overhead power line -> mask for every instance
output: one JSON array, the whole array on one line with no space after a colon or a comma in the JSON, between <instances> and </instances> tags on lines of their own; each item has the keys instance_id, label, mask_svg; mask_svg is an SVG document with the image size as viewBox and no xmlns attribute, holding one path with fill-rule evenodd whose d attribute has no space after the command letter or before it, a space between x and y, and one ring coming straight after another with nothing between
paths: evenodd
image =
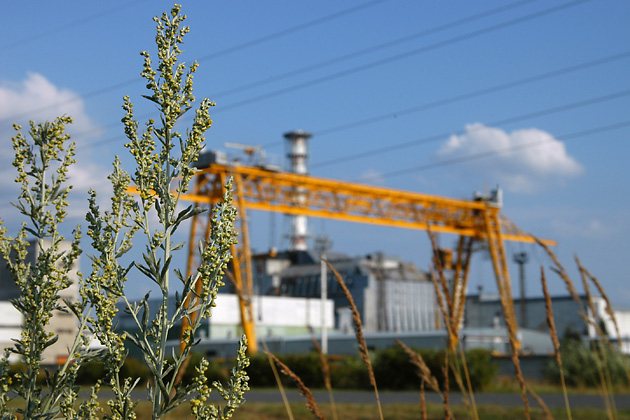
<instances>
[{"instance_id":1,"label":"overhead power line","mask_svg":"<svg viewBox=\"0 0 630 420\"><path fill-rule=\"evenodd\" d=\"M196 61L202 62L257 45L294 33L304 30L308 28L322 24L331 20L351 14L383 2L386 0L374 0L332 14L303 23L297 25L256 39L249 41L203 56Z\"/></svg>"},{"instance_id":2,"label":"overhead power line","mask_svg":"<svg viewBox=\"0 0 630 420\"><path fill-rule=\"evenodd\" d=\"M496 127L506 124L566 111L578 108L624 97L630 96L630 90L624 90L612 93L545 109L499 120L487 123L484 125ZM380 155L419 145L442 140L454 134L461 135L465 133L461 130L455 133L451 132L446 132L435 135L397 144L390 144L385 147L374 149L359 153L348 155L325 161L311 164L311 168L318 168L360 159L376 155Z\"/></svg>"},{"instance_id":3,"label":"overhead power line","mask_svg":"<svg viewBox=\"0 0 630 420\"><path fill-rule=\"evenodd\" d=\"M536 147L552 142L555 138L530 142L503 148L499 150L486 151L450 159L434 162L413 167L389 172L383 174L379 174L379 177L388 178L399 176L430 169L464 163L470 161L488 158L510 153L521 151L525 149ZM588 129L564 135L557 137L564 140L568 140L606 132L623 128L630 127L630 121L624 121L611 124ZM366 179L367 177L355 179L355 182Z\"/></svg>"},{"instance_id":4,"label":"overhead power line","mask_svg":"<svg viewBox=\"0 0 630 420\"><path fill-rule=\"evenodd\" d=\"M220 107L214 110L215 114L237 108L294 91L319 84L382 65L418 54L444 47L459 42L509 27L521 23L546 16L593 0L575 0L569 2L490 26L415 49L399 54L327 75L253 97ZM137 79L125 81L110 87L103 88L79 97L84 98L103 93L109 90L127 85L137 81ZM60 104L71 102L77 99L67 101L9 117L0 120L4 121L23 117L33 112L38 112Z\"/></svg>"},{"instance_id":5,"label":"overhead power line","mask_svg":"<svg viewBox=\"0 0 630 420\"><path fill-rule=\"evenodd\" d=\"M397 118L401 116L427 110L461 101L466 99L470 99L487 94L494 93L555 77L624 59L630 58L630 51L620 53L547 72L477 90L434 101L424 104L355 121L316 131L313 134L319 137L359 126L363 126L392 118Z\"/></svg>"},{"instance_id":6,"label":"overhead power line","mask_svg":"<svg viewBox=\"0 0 630 420\"><path fill-rule=\"evenodd\" d=\"M462 132L446 132L427 137L374 149L321 162L312 163L310 167L321 167L344 163L349 161L356 160L441 140L453 134L462 134ZM504 124L516 122L549 114L566 111L577 108L624 97L630 95L630 90L622 90L614 93L569 103L562 105L486 123L487 125L498 126ZM630 51L585 63L554 71L545 74L565 73L567 69L577 70L589 67L595 63L603 63L611 61L614 57L621 58L630 57ZM363 123L373 123L383 120L389 116L400 115L404 112L414 109L419 111L430 104L426 104L404 110L386 114L360 121ZM83 151L91 149L97 146L121 139L121 136L116 136L88 143L82 143L77 146L78 150ZM357 121L325 130L325 134L330 134L334 130L339 131L361 125ZM279 141L266 144L262 147L268 147L283 143ZM482 89L481 91L499 90L498 87L503 85ZM450 102L455 97L437 101L433 103ZM520 80L537 79L543 75L539 75ZM153 114L147 114L136 118L141 119ZM314 131L318 136L322 136L322 131ZM504 85L511 85L520 82L516 81ZM73 135L77 136L85 133L79 132ZM468 96L468 93L460 96Z\"/></svg>"},{"instance_id":7,"label":"overhead power line","mask_svg":"<svg viewBox=\"0 0 630 420\"><path fill-rule=\"evenodd\" d=\"M314 130L314 135L319 137L369 124L374 124L385 120L415 113L458 102L464 100L500 91L559 76L624 59L630 58L630 51L626 51L620 53L573 65L501 84L496 85L466 93L399 110L393 111L359 120L350 122L319 130ZM115 136L89 143L84 143L78 146L79 150L86 150L119 139L119 136ZM266 148L283 144L283 141L273 141L262 146ZM111 128L119 125L119 121L106 126L106 128ZM152 115L152 114L136 116L139 120ZM88 132L79 132L74 135L90 134ZM379 149L374 153L381 153ZM328 161L321 164L328 164Z\"/></svg>"},{"instance_id":8,"label":"overhead power line","mask_svg":"<svg viewBox=\"0 0 630 420\"><path fill-rule=\"evenodd\" d=\"M386 0L374 0L336 12L274 33L251 40L201 57L198 62L205 61L241 50L306 29L322 24L328 21L348 15L359 11L371 6L384 2ZM121 87L128 86L140 81L136 78L133 78L91 91L68 100L59 102L42 107L6 117L0 119L0 122L4 122L22 118L31 114L40 112L58 106L63 105L99 95ZM105 13L110 13L116 9L113 9ZM45 36L48 32L41 35ZM88 19L96 16L83 19Z\"/></svg>"},{"instance_id":9,"label":"overhead power line","mask_svg":"<svg viewBox=\"0 0 630 420\"><path fill-rule=\"evenodd\" d=\"M419 54L444 47L500 30L512 26L533 20L582 4L593 0L576 0L523 16L476 30L428 45L391 56L353 67L290 86L235 102L224 106L218 107L215 113L218 113L265 100L298 90L316 85L397 61Z\"/></svg>"},{"instance_id":10,"label":"overhead power line","mask_svg":"<svg viewBox=\"0 0 630 420\"><path fill-rule=\"evenodd\" d=\"M390 119L399 117L435 108L488 94L497 92L521 86L559 76L624 59L630 58L630 50L620 53L546 72L516 80L484 88L461 94L406 108L377 115L319 130L314 130L313 135L320 137L354 128L377 123ZM283 141L275 141L266 144L262 147L271 147L283 144Z\"/></svg>"},{"instance_id":11,"label":"overhead power line","mask_svg":"<svg viewBox=\"0 0 630 420\"><path fill-rule=\"evenodd\" d=\"M214 98L219 98L243 91L280 81L301 74L335 64L398 45L419 38L434 34L459 26L469 23L531 3L537 0L523 0L511 4L505 5L480 13L469 16L449 22L412 34L383 43L365 48L339 56L273 76L222 91L216 92L211 95Z\"/></svg>"},{"instance_id":12,"label":"overhead power line","mask_svg":"<svg viewBox=\"0 0 630 420\"><path fill-rule=\"evenodd\" d=\"M8 50L31 42L84 24L104 17L108 15L120 12L128 8L137 6L138 4L148 1L146 0L139 0L134 2L130 2L86 16L80 18L45 30L24 38L16 40L0 46L0 51Z\"/></svg>"}]
</instances>

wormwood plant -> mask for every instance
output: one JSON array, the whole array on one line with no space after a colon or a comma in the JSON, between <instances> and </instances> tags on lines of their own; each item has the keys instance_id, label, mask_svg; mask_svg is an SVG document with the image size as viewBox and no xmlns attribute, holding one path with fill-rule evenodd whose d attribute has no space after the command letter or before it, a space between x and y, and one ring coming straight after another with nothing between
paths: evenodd
<instances>
[{"instance_id":1,"label":"wormwood plant","mask_svg":"<svg viewBox=\"0 0 630 420\"><path fill-rule=\"evenodd\" d=\"M18 174L16 180L22 186L15 207L31 222L22 224L15 238L6 236L7 230L0 224L0 252L20 293L20 297L11 302L24 319L24 326L21 336L0 360L0 410L3 419L17 418L6 410L10 392L24 401L16 411L25 418L42 419L54 418L65 407L74 403L76 396L74 381L81 362L94 354L86 350L87 339L85 334L88 318L84 313L85 301L61 303L60 292L71 285L68 275L80 253L79 245L80 231L78 227L74 230L74 237L69 251L61 251L61 244L64 238L58 230L66 215L67 199L71 187L66 185L68 169L74 161L74 142L67 149L64 143L70 138L65 132L65 125L73 121L68 117L61 117L50 123L30 124L30 142L21 132L21 127L16 125L17 135L12 139L15 153L14 165ZM47 331L52 314L56 311L72 311L79 317L79 332L68 350L71 357L52 374L46 371L46 393L37 381L45 351L55 344L59 337ZM13 378L9 374L8 356L12 353L20 357L25 366L25 371ZM29 236L33 237L38 249L37 257L31 262L28 255Z\"/></svg>"},{"instance_id":2,"label":"wormwood plant","mask_svg":"<svg viewBox=\"0 0 630 420\"><path fill-rule=\"evenodd\" d=\"M151 94L143 96L155 104L159 112L159 124L150 118L141 131L133 113L133 105L129 97L124 98L124 129L128 141L126 146L136 161L136 171L131 175L124 171L117 157L110 178L114 191L110 210L102 212L97 205L97 192L89 191L88 233L93 249L91 274L81 279L79 301L65 303L80 321L79 333L70 349L68 361L47 380L49 393L42 393L36 382L43 350L55 342L55 337L43 331L53 309L61 309L58 292L69 285L68 272L79 253L80 232L77 228L71 252L59 252L58 245L62 240L56 229L65 216L66 200L70 187L62 187L73 155L73 146L60 158L67 135L62 132L68 117L31 128L32 146L19 133L14 140L18 181L23 183L18 208L31 221L32 227L24 225L16 238L8 238L2 229L0 250L24 296L13 303L25 317L24 334L11 351L24 359L28 370L18 382L9 379L7 354L0 363L0 407L4 418L16 418L7 411L10 391L24 400L24 407L16 409L24 418L51 419L60 415L69 419L96 419L102 411L98 398L100 382L92 389L92 397L77 406L76 373L83 359L104 359L107 373L104 382L114 391L104 418L119 419L136 419L135 404L131 395L139 380L122 379L121 368L127 353L127 340L139 348L151 373L148 389L153 419L160 419L187 399L191 398L191 413L197 419L227 419L243 401L243 394L248 388L246 340L242 338L231 378L225 386L215 381L212 385L227 403L222 407L207 403L211 388L205 375L209 363L203 359L197 369L198 377L189 385L176 384L177 374L194 345L194 333L210 315L224 272L231 257L229 251L236 239L233 224L236 215L228 183L224 200L213 209L211 237L201 246L201 263L196 273L187 277L171 266L173 254L185 245L172 240L181 223L202 211L192 206L179 210L180 195L187 191L195 171L192 166L203 146L205 132L211 125L209 110L213 103L204 98L197 108L191 126L183 136L174 126L193 105L193 75L198 67L196 61L188 68L178 61L184 36L189 29L181 24L186 18L176 4L170 13L154 19L157 27L158 65L154 68L149 52L142 52L144 63L142 75ZM162 302L155 314L149 311L148 294L136 304L125 297L124 286L128 277L143 275L156 284ZM191 324L183 338L183 351L167 362L166 341L170 331L178 327L185 318ZM131 313L136 325L134 332L117 332L114 323L119 301ZM123 266L119 260L131 249L139 234L146 243L142 261ZM34 268L26 262L26 239L29 233L41 241L41 253ZM99 355L87 351L88 331L104 345L105 350ZM140 198L136 201L127 192L131 183L136 185ZM59 162L56 174L47 180L50 162ZM177 282L181 284L182 292L169 299ZM51 237L50 245L42 242Z\"/></svg>"}]
</instances>

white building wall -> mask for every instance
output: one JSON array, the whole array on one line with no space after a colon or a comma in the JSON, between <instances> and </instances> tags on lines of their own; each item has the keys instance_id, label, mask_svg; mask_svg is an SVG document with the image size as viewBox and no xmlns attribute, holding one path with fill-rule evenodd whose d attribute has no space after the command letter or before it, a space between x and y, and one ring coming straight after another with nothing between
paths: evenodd
<instances>
[{"instance_id":1,"label":"white building wall","mask_svg":"<svg viewBox=\"0 0 630 420\"><path fill-rule=\"evenodd\" d=\"M312 330L321 330L321 300L317 299L274 296L260 296L253 299L253 309L255 320L255 327L259 334L266 335L283 335L287 333L304 334ZM221 338L232 337L240 331L241 316L237 296L232 294L217 294L216 307L212 309L209 336L213 338ZM334 329L334 304L332 300L328 299L325 304L325 315L326 329Z\"/></svg>"}]
</instances>

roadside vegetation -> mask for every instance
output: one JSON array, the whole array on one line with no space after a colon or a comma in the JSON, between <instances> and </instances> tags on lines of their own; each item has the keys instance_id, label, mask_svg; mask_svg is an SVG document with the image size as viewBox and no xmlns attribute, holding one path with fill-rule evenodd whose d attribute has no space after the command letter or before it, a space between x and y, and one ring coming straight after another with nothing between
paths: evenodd
<instances>
[{"instance_id":1,"label":"roadside vegetation","mask_svg":"<svg viewBox=\"0 0 630 420\"><path fill-rule=\"evenodd\" d=\"M152 420L160 419L185 402L189 414L198 419L227 419L243 402L244 392L248 390L246 340L243 336L230 374L223 384L208 377L209 362L203 359L196 365L194 379L185 384L180 382L178 372L182 371L195 344L194 335L202 321L208 319L231 256L230 249L237 239L233 224L236 214L231 198L231 185L225 185L224 199L211 210L212 229L206 240L199 244L201 257L196 272L186 275L171 265L174 253L181 251L185 244L174 242L176 232L184 221L205 210L195 207L180 208L179 198L188 190L195 172L194 163L204 145L204 133L211 127L210 109L214 104L206 98L195 104L193 76L198 66L196 62L188 67L179 60L183 39L189 30L179 5L155 18L157 57L155 65L150 52L143 51L142 75L148 91L144 97L157 108L156 116L142 123L136 119L131 98L124 96L122 120L127 149L136 164L135 170L126 171L117 156L110 176L113 192L110 209L102 210L97 203L97 191L91 190L86 218L88 241L92 248L85 253L92 263L90 273L79 275L79 299L61 299L62 291L72 285L70 273L77 258L87 248L80 227L75 228L69 251L63 251L61 227L65 220L72 186L68 179L68 169L74 162L74 143L70 143L65 127L73 121L67 115L52 122L32 123L26 136L16 124L13 145L15 153L16 182L22 186L15 204L25 221L14 238L9 236L6 228L0 224L0 254L22 295L11 302L24 319L23 333L0 359L0 412L3 419L94 419L102 417L117 420L135 420L137 402L131 395L143 378L125 363L131 346L142 356L141 365L149 378L142 383L148 392ZM55 310L76 316L78 330L65 361L54 370L42 365L44 352L58 341L58 336L46 329ZM125 293L125 283L129 277L143 277L153 283L163 305L151 314L148 304L149 292L140 302L130 303ZM96 362L102 365L88 400L78 398L80 376ZM114 328L118 305L122 305L135 321L134 332L128 333ZM172 331L177 335L183 320L190 326L182 336L182 350L176 354L168 354L166 343ZM133 247L140 248L141 260L123 264L123 259ZM223 397L224 404L208 403L208 395L213 389ZM29 240L34 241L39 251L33 263L28 257ZM187 113L195 114L187 128L176 124ZM10 354L23 361L19 373L9 363ZM104 401L98 395L106 387L114 396ZM91 350L89 344L95 337L104 349ZM131 185L136 187L137 199L128 192Z\"/></svg>"}]
</instances>

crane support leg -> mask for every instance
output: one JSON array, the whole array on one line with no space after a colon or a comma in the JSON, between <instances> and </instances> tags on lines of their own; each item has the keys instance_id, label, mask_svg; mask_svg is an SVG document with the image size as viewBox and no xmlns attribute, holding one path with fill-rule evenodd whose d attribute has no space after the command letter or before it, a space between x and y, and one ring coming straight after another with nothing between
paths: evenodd
<instances>
[{"instance_id":1,"label":"crane support leg","mask_svg":"<svg viewBox=\"0 0 630 420\"><path fill-rule=\"evenodd\" d=\"M253 300L253 276L251 260L246 207L243 195L243 182L241 174L234 174L234 181L236 188L236 192L238 216L240 223L240 233L239 246L233 245L232 248L233 259L232 264L234 272L234 280L239 298L239 304L243 331L248 341L248 354L256 354L258 349L255 328L255 323L252 304ZM243 266L245 272L243 277Z\"/></svg>"},{"instance_id":2,"label":"crane support leg","mask_svg":"<svg viewBox=\"0 0 630 420\"><path fill-rule=\"evenodd\" d=\"M484 214L484 219L486 227L486 237L488 244L497 282L497 286L504 315L509 333L513 335L516 351L520 350L520 343L516 338L516 330L515 317L512 295L512 290L504 244L501 232L501 224L498 212L485 211Z\"/></svg>"}]
</instances>

